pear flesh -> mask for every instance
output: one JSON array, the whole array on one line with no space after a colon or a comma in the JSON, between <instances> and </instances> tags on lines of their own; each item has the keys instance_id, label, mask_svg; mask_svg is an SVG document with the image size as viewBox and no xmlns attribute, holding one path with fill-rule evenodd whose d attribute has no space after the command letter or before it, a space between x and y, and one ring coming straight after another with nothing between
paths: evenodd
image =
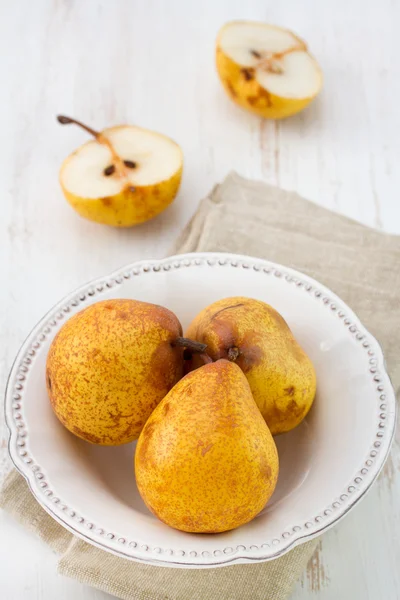
<instances>
[{"instance_id":1,"label":"pear flesh","mask_svg":"<svg viewBox=\"0 0 400 600\"><path fill-rule=\"evenodd\" d=\"M272 436L254 401L247 380L238 366L226 359L205 365L181 379L151 414L138 440L135 458L136 481L141 495L148 508L162 521L172 527L187 532L215 533L234 529L252 520L262 509L274 491L278 474L278 455Z\"/></svg>"}]
</instances>

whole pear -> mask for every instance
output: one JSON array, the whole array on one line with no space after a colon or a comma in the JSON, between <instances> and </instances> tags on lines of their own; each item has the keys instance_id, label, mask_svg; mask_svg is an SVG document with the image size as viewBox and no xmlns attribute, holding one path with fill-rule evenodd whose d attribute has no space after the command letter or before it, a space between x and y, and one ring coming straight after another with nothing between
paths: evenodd
<instances>
[{"instance_id":1,"label":"whole pear","mask_svg":"<svg viewBox=\"0 0 400 600\"><path fill-rule=\"evenodd\" d=\"M117 445L129 442L137 438L152 411L182 375L182 348L173 344L182 332L180 323L175 315L164 307L129 299L114 299L96 303L81 311L66 322L55 338L48 353L46 369L46 381L48 393L55 413L64 426L78 436L92 443L106 445Z\"/></svg>"},{"instance_id":2,"label":"whole pear","mask_svg":"<svg viewBox=\"0 0 400 600\"><path fill-rule=\"evenodd\" d=\"M258 300L242 297L233 297L220 300L210 305L198 314L188 328L187 336L207 344L207 352L213 360L225 358L234 362L240 367L246 376L256 403L273 435L289 431L298 425L304 418L310 409L316 393L316 375L312 362L296 340L283 317L269 305ZM198 357L193 356L191 361L194 368L200 364Z\"/></svg>"},{"instance_id":3,"label":"whole pear","mask_svg":"<svg viewBox=\"0 0 400 600\"><path fill-rule=\"evenodd\" d=\"M152 413L138 440L135 458L136 481L141 495L148 508L162 521L172 527L187 532L216 533L233 529L250 521L260 512L274 491L278 475L278 456L273 438L253 399L247 380L239 368L233 363L226 360L220 360L214 363L207 364L185 376L169 393Z\"/></svg>"}]
</instances>

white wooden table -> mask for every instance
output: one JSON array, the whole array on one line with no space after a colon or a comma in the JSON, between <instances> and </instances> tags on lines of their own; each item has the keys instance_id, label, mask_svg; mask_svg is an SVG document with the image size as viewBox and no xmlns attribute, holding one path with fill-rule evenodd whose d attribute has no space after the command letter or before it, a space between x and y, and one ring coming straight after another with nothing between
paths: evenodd
<instances>
[{"instance_id":1,"label":"white wooden table","mask_svg":"<svg viewBox=\"0 0 400 600\"><path fill-rule=\"evenodd\" d=\"M136 259L163 256L195 210L198 200L231 170L297 191L322 205L386 231L400 233L400 112L398 105L400 94L400 4L390 0L338 0L329 3L318 0L277 0L128 1L20 0L1 4L0 32L1 90L1 132L0 271L2 286L0 297L0 387L4 386L14 355L30 328L57 301L74 287ZM58 169L64 157L87 139L78 129L58 127L54 115L60 112L80 118L97 128L120 123L134 123L168 134L183 146L185 161L183 184L176 202L156 220L133 230L117 231L81 220L66 204L58 184ZM214 38L219 26L229 19L258 19L292 28L307 40L326 73L323 95L305 113L284 122L263 122L233 106L221 90L214 69ZM338 600L397 600L400 596L400 448L397 441L384 472L365 500L342 523L322 537L317 556L295 588L293 599ZM2 513L0 517L0 597L9 600L98 600L111 597L56 575L56 556ZM8 470L5 425L0 424L0 476Z\"/></svg>"}]
</instances>

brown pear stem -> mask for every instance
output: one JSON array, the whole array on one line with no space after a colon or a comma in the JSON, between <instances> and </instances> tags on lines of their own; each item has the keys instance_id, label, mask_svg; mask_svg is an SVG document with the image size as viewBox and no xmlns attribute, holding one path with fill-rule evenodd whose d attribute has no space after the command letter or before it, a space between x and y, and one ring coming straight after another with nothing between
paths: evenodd
<instances>
[{"instance_id":1,"label":"brown pear stem","mask_svg":"<svg viewBox=\"0 0 400 600\"><path fill-rule=\"evenodd\" d=\"M228 360L232 361L233 362L238 358L240 354L240 350L236 347L230 347L228 351Z\"/></svg>"},{"instance_id":2,"label":"brown pear stem","mask_svg":"<svg viewBox=\"0 0 400 600\"><path fill-rule=\"evenodd\" d=\"M115 174L122 178L127 178L128 172L121 157L117 154L109 139L105 137L102 133L97 131L86 125L80 121L73 118L68 117L64 115L58 115L57 119L59 123L65 125L69 124L73 124L77 125L83 129L96 138L97 141L102 144L107 146L112 156L113 162L114 167L115 165Z\"/></svg>"},{"instance_id":3,"label":"brown pear stem","mask_svg":"<svg viewBox=\"0 0 400 600\"><path fill-rule=\"evenodd\" d=\"M188 338L179 337L173 342L172 346L182 347L187 349L194 353L201 354L205 352L207 345Z\"/></svg>"},{"instance_id":4,"label":"brown pear stem","mask_svg":"<svg viewBox=\"0 0 400 600\"><path fill-rule=\"evenodd\" d=\"M201 360L203 360L204 364L209 364L214 362L212 358L206 353L201 353L198 355Z\"/></svg>"},{"instance_id":5,"label":"brown pear stem","mask_svg":"<svg viewBox=\"0 0 400 600\"><path fill-rule=\"evenodd\" d=\"M67 124L75 124L77 125L86 131L90 134L97 138L101 135L100 132L97 131L82 123L82 122L72 118L62 115L57 115L57 119L59 123L64 125Z\"/></svg>"}]
</instances>

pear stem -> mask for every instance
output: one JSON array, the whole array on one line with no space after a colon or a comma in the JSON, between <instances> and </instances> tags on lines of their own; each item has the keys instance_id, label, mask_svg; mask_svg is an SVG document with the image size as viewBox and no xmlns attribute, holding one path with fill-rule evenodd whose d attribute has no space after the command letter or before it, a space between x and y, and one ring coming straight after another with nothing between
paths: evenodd
<instances>
[{"instance_id":1,"label":"pear stem","mask_svg":"<svg viewBox=\"0 0 400 600\"><path fill-rule=\"evenodd\" d=\"M200 356L198 357L204 361L204 364L209 364L214 362L212 358L206 353L201 353L197 356Z\"/></svg>"},{"instance_id":2,"label":"pear stem","mask_svg":"<svg viewBox=\"0 0 400 600\"><path fill-rule=\"evenodd\" d=\"M93 135L98 142L103 144L107 146L112 156L114 167L115 165L115 174L122 178L128 178L128 172L123 160L121 158L116 152L109 139L104 136L101 132L99 132L84 124L80 121L73 118L68 117L64 115L58 115L57 118L58 122L63 125L72 124L77 125L86 131L91 135Z\"/></svg>"},{"instance_id":3,"label":"pear stem","mask_svg":"<svg viewBox=\"0 0 400 600\"><path fill-rule=\"evenodd\" d=\"M182 347L187 349L194 353L203 354L207 347L207 345L190 339L182 337L178 337L172 344L173 346Z\"/></svg>"},{"instance_id":4,"label":"pear stem","mask_svg":"<svg viewBox=\"0 0 400 600\"><path fill-rule=\"evenodd\" d=\"M75 124L77 125L86 131L90 134L97 138L101 135L100 132L97 131L77 120L63 115L57 115L57 119L59 123L64 125L67 124Z\"/></svg>"},{"instance_id":5,"label":"pear stem","mask_svg":"<svg viewBox=\"0 0 400 600\"><path fill-rule=\"evenodd\" d=\"M233 362L238 358L240 354L240 350L236 347L230 347L228 351L228 360Z\"/></svg>"}]
</instances>

